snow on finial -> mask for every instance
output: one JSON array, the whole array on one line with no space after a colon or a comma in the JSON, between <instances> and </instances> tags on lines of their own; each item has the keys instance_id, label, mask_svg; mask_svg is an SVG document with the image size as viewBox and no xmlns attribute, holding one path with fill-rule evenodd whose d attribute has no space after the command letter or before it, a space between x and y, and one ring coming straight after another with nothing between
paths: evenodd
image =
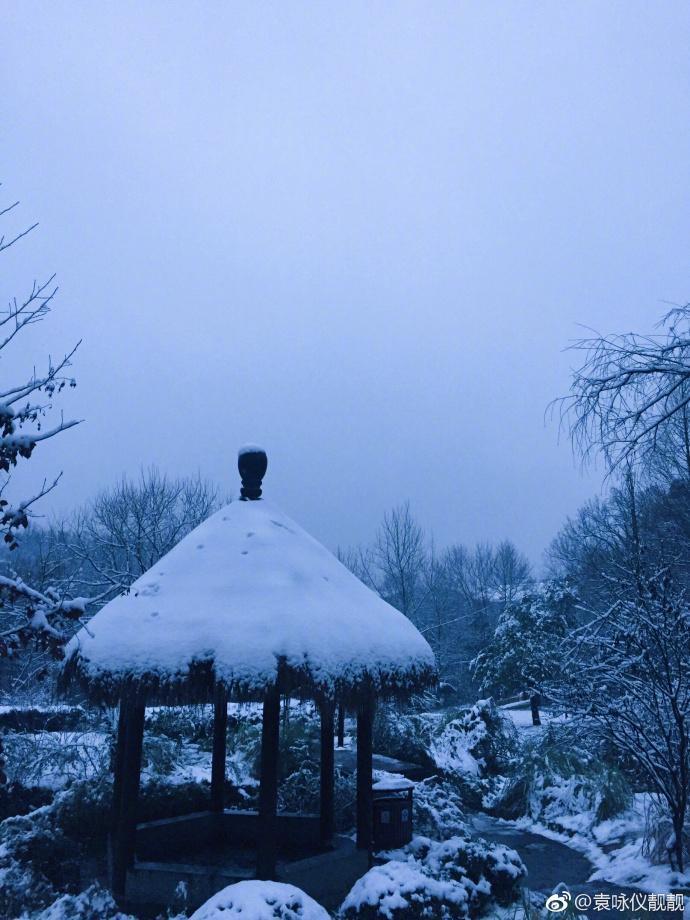
<instances>
[{"instance_id":1,"label":"snow on finial","mask_svg":"<svg viewBox=\"0 0 690 920\"><path fill-rule=\"evenodd\" d=\"M240 500L257 500L261 498L262 491L261 487L263 478L267 469L267 454L262 448L255 445L244 445L238 452L238 468L242 482L242 486L240 494Z\"/></svg>"}]
</instances>

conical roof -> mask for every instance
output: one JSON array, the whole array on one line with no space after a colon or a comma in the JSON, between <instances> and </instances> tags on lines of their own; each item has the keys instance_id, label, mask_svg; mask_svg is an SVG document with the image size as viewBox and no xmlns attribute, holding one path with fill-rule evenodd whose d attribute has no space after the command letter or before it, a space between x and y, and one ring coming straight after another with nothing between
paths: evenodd
<instances>
[{"instance_id":1,"label":"conical roof","mask_svg":"<svg viewBox=\"0 0 690 920\"><path fill-rule=\"evenodd\" d=\"M115 699L126 685L138 685L151 697L205 699L215 680L223 682L237 698L260 698L266 686L278 681L284 689L347 694L366 684L381 693L410 692L431 682L435 672L434 656L427 642L409 620L362 583L325 548L272 503L261 499L234 501L207 519L134 583L129 592L107 603L67 645L66 678L78 676L94 697Z\"/></svg>"}]
</instances>

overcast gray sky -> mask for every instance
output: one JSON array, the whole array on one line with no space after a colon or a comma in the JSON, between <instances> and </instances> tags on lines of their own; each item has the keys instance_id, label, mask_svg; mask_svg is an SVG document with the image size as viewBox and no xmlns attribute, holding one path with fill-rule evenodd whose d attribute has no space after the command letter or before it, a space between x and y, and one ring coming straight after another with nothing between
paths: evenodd
<instances>
[{"instance_id":1,"label":"overcast gray sky","mask_svg":"<svg viewBox=\"0 0 690 920\"><path fill-rule=\"evenodd\" d=\"M600 487L600 476L581 473L554 425L544 426L544 406L567 389L574 356L561 351L583 323L605 330L649 330L668 302L690 300L690 5L684 2L464 3L7 2L2 8L1 167L5 197L22 199L22 217L42 224L3 265L2 296L20 294L33 277L58 271L61 291L55 313L16 349L28 363L84 338L74 368L80 386L63 400L66 413L87 419L80 428L46 445L23 475L64 470L63 480L45 508L63 511L128 471L153 462L172 473L202 473L235 490L237 446L256 440L270 453L265 492L330 547L369 540L384 510L405 499L440 544L510 537L536 560L565 517Z\"/></svg>"}]
</instances>

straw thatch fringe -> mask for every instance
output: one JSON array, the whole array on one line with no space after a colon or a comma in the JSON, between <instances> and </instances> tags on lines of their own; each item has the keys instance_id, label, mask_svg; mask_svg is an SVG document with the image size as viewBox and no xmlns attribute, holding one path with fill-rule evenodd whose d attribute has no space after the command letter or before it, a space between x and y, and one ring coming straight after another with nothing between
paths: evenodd
<instances>
[{"instance_id":1,"label":"straw thatch fringe","mask_svg":"<svg viewBox=\"0 0 690 920\"><path fill-rule=\"evenodd\" d=\"M434 685L437 679L436 671L429 665L415 665L392 671L362 669L345 679L329 680L314 674L307 663L297 668L281 658L276 661L275 681L257 684L216 675L213 660L192 661L186 671L162 675L156 672L93 672L76 652L65 662L59 680L59 689L63 694L77 685L92 703L115 706L124 695L131 696L148 705L178 705L213 702L215 686L219 683L226 687L229 700L240 702L263 700L267 687L277 683L281 694L320 700L337 700L349 705L356 705L363 695L373 693L376 697L404 699Z\"/></svg>"}]
</instances>

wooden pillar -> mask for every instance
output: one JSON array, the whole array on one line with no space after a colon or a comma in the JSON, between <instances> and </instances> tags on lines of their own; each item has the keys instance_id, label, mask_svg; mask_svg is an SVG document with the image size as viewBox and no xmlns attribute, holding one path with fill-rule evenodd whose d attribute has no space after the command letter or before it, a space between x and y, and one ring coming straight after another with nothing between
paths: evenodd
<instances>
[{"instance_id":1,"label":"wooden pillar","mask_svg":"<svg viewBox=\"0 0 690 920\"><path fill-rule=\"evenodd\" d=\"M267 690L263 705L262 738L260 766L259 813L259 832L257 862L257 878L262 879L274 879L276 867L278 765L279 751L280 697L277 687L273 686Z\"/></svg>"},{"instance_id":2,"label":"wooden pillar","mask_svg":"<svg viewBox=\"0 0 690 920\"><path fill-rule=\"evenodd\" d=\"M116 897L124 899L127 870L133 864L136 832L137 805L140 781L145 709L143 704L131 698L121 699L116 754L114 788L112 849L112 888Z\"/></svg>"},{"instance_id":3,"label":"wooden pillar","mask_svg":"<svg viewBox=\"0 0 690 920\"><path fill-rule=\"evenodd\" d=\"M372 743L374 703L372 696L368 694L358 703L357 717L357 849L370 850L372 845L373 829L372 757L373 751Z\"/></svg>"},{"instance_id":4,"label":"wooden pillar","mask_svg":"<svg viewBox=\"0 0 690 920\"><path fill-rule=\"evenodd\" d=\"M320 838L323 845L331 844L334 829L334 704L330 701L326 700L321 703L320 708L321 721L320 744Z\"/></svg>"},{"instance_id":5,"label":"wooden pillar","mask_svg":"<svg viewBox=\"0 0 690 920\"><path fill-rule=\"evenodd\" d=\"M222 684L216 682L214 696L213 744L212 757L211 782L211 810L216 813L222 812L224 808L224 802L226 767L227 710L228 697L226 687Z\"/></svg>"},{"instance_id":6,"label":"wooden pillar","mask_svg":"<svg viewBox=\"0 0 690 920\"><path fill-rule=\"evenodd\" d=\"M530 698L530 703L533 726L541 726L540 712L539 710L541 703L541 699L539 693L533 693Z\"/></svg>"},{"instance_id":7,"label":"wooden pillar","mask_svg":"<svg viewBox=\"0 0 690 920\"><path fill-rule=\"evenodd\" d=\"M127 708L125 703L121 700L119 708L118 721L114 758L112 762L113 778L113 798L112 827L114 828L118 819L122 805L122 779L125 754L126 736L126 722Z\"/></svg>"},{"instance_id":8,"label":"wooden pillar","mask_svg":"<svg viewBox=\"0 0 690 920\"><path fill-rule=\"evenodd\" d=\"M340 749L344 747L345 721L345 704L341 701L338 707L337 734L337 745Z\"/></svg>"},{"instance_id":9,"label":"wooden pillar","mask_svg":"<svg viewBox=\"0 0 690 920\"><path fill-rule=\"evenodd\" d=\"M113 794L110 837L109 842L109 866L110 886L117 897L124 897L124 882L123 873L117 859L118 843L117 834L120 826L123 804L123 779L127 737L127 722L128 708L126 699L121 697L119 707L117 733L113 763Z\"/></svg>"}]
</instances>

